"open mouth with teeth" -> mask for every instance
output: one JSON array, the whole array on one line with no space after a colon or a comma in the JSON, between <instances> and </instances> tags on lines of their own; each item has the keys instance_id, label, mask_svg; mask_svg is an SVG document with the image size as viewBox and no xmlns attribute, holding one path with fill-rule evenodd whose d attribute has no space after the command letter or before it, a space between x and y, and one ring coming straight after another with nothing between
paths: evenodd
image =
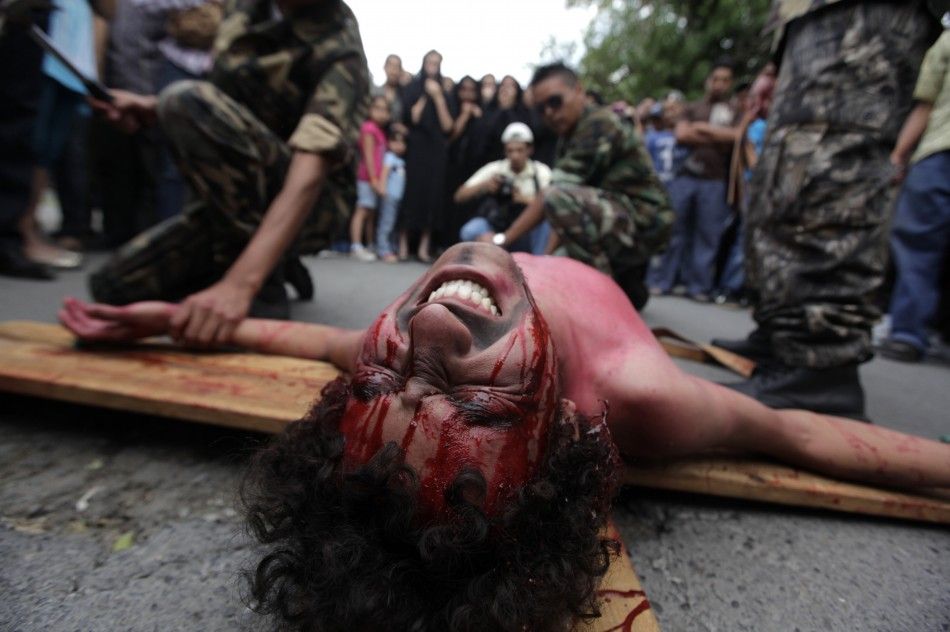
<instances>
[{"instance_id":1,"label":"open mouth with teeth","mask_svg":"<svg viewBox=\"0 0 950 632\"><path fill-rule=\"evenodd\" d=\"M490 292L484 287L472 280L448 280L431 292L427 300L429 302L451 297L470 304L494 316L501 314Z\"/></svg>"}]
</instances>

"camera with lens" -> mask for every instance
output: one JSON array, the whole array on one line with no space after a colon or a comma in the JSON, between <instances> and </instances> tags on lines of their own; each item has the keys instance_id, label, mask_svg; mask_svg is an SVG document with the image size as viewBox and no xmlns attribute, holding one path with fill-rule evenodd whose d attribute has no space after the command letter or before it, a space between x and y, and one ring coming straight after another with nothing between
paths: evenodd
<instances>
[{"instance_id":1,"label":"camera with lens","mask_svg":"<svg viewBox=\"0 0 950 632\"><path fill-rule=\"evenodd\" d=\"M498 200L502 202L510 202L513 196L513 180L508 177L502 177L499 187L495 195Z\"/></svg>"}]
</instances>

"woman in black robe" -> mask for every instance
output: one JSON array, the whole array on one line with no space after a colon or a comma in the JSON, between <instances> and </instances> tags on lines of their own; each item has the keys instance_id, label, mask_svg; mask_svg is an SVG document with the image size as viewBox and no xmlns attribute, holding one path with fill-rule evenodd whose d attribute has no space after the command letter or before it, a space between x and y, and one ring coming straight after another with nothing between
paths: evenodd
<instances>
[{"instance_id":1,"label":"woman in black robe","mask_svg":"<svg viewBox=\"0 0 950 632\"><path fill-rule=\"evenodd\" d=\"M466 75L456 84L450 103L450 111L455 120L449 139L449 158L445 192L445 205L446 211L441 238L442 245L447 247L459 241L459 230L470 219L473 202L458 204L453 201L454 192L482 165L477 162L476 150L478 145L477 131L483 112L479 99L481 88L480 83L470 76Z\"/></svg>"},{"instance_id":2,"label":"woman in black robe","mask_svg":"<svg viewBox=\"0 0 950 632\"><path fill-rule=\"evenodd\" d=\"M405 89L404 122L409 130L406 159L406 186L400 212L400 237L399 244L400 258L408 258L409 234L419 234L418 258L424 262L431 262L431 234L442 226L445 180L448 158L448 138L454 122L448 106L448 97L442 86L441 65L442 55L433 49L425 55L420 72Z\"/></svg>"},{"instance_id":3,"label":"woman in black robe","mask_svg":"<svg viewBox=\"0 0 950 632\"><path fill-rule=\"evenodd\" d=\"M480 165L505 157L504 146L501 140L501 136L506 127L513 122L521 122L530 125L530 113L523 103L523 91L521 86L515 78L510 75L505 75L499 83L495 96L483 118L483 122L478 132L481 137L482 147L479 158Z\"/></svg>"}]
</instances>

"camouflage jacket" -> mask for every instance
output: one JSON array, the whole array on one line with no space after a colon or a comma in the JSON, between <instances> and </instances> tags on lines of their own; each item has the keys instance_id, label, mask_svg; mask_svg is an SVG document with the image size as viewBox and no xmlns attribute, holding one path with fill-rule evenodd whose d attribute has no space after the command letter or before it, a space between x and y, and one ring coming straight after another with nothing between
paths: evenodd
<instances>
[{"instance_id":1,"label":"camouflage jacket","mask_svg":"<svg viewBox=\"0 0 950 632\"><path fill-rule=\"evenodd\" d=\"M296 150L325 154L337 165L353 161L361 124L368 113L369 75L356 18L348 6L340 0L327 0L276 19L272 16L270 0L226 0L226 18L221 25L214 45L215 63L210 78L215 85L248 108L267 126Z\"/></svg>"},{"instance_id":2,"label":"camouflage jacket","mask_svg":"<svg viewBox=\"0 0 950 632\"><path fill-rule=\"evenodd\" d=\"M589 186L602 189L622 199L624 195L635 206L644 203L661 207L670 206L665 189L654 172L650 158L641 139L632 125L624 122L608 107L598 108L587 106L570 136L560 139L551 185L568 184Z\"/></svg>"},{"instance_id":3,"label":"camouflage jacket","mask_svg":"<svg viewBox=\"0 0 950 632\"><path fill-rule=\"evenodd\" d=\"M764 32L773 34L772 51L776 52L780 49L784 34L786 25L793 20L826 7L843 2L851 2L855 0L773 0L769 16L766 21ZM935 18L940 19L944 13L950 11L950 0L926 0L925 4ZM903 2L907 0L893 0L897 2Z\"/></svg>"}]
</instances>

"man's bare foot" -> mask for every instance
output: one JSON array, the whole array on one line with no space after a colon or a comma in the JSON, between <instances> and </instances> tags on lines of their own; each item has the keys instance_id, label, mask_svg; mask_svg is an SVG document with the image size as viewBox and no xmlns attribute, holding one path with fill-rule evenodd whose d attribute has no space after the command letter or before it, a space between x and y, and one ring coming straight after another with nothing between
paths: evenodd
<instances>
[{"instance_id":1,"label":"man's bare foot","mask_svg":"<svg viewBox=\"0 0 950 632\"><path fill-rule=\"evenodd\" d=\"M174 304L156 301L146 301L120 307L95 303L89 303L67 296L59 313L59 321L80 339L92 342L125 342L168 333L170 320L178 307Z\"/></svg>"}]
</instances>

